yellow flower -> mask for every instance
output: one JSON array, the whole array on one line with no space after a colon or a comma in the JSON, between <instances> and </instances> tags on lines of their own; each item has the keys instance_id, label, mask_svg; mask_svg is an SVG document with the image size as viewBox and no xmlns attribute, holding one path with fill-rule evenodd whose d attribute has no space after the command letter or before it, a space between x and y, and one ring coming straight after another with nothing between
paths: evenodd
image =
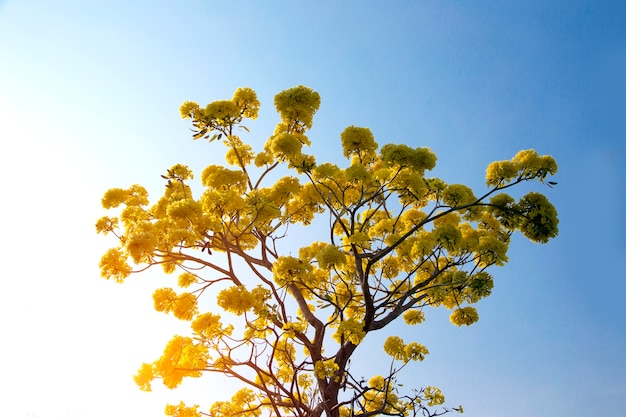
<instances>
[{"instance_id":1,"label":"yellow flower","mask_svg":"<svg viewBox=\"0 0 626 417\"><path fill-rule=\"evenodd\" d=\"M433 221L433 226L438 227L442 225L453 225L455 226L459 224L461 219L458 213L454 212L449 212L451 213L446 214L443 216L438 218Z\"/></svg>"},{"instance_id":2,"label":"yellow flower","mask_svg":"<svg viewBox=\"0 0 626 417\"><path fill-rule=\"evenodd\" d=\"M379 221L369 229L369 236L373 238L386 235L386 234L393 233L398 225L395 219L389 218L387 219L383 219Z\"/></svg>"},{"instance_id":3,"label":"yellow flower","mask_svg":"<svg viewBox=\"0 0 626 417\"><path fill-rule=\"evenodd\" d=\"M111 218L107 216L103 216L103 217L99 219L96 223L96 229L97 233L101 233L106 234L115 230L118 226L118 218L115 217Z\"/></svg>"},{"instance_id":4,"label":"yellow flower","mask_svg":"<svg viewBox=\"0 0 626 417\"><path fill-rule=\"evenodd\" d=\"M117 207L123 203L124 203L128 194L126 190L119 188L113 188L106 191L101 201L103 208L108 209Z\"/></svg>"},{"instance_id":5,"label":"yellow flower","mask_svg":"<svg viewBox=\"0 0 626 417\"><path fill-rule=\"evenodd\" d=\"M323 379L335 376L335 372L339 370L339 365L335 363L334 359L330 359L326 360L321 360L316 362L314 366L314 372L315 376L319 379Z\"/></svg>"},{"instance_id":6,"label":"yellow flower","mask_svg":"<svg viewBox=\"0 0 626 417\"><path fill-rule=\"evenodd\" d=\"M423 312L419 310L407 310L403 315L404 320L407 324L411 325L420 324L424 321L425 317Z\"/></svg>"},{"instance_id":7,"label":"yellow flower","mask_svg":"<svg viewBox=\"0 0 626 417\"><path fill-rule=\"evenodd\" d=\"M330 163L324 163L315 167L312 172L314 180L320 180L328 178L336 178L340 171L337 165Z\"/></svg>"},{"instance_id":8,"label":"yellow flower","mask_svg":"<svg viewBox=\"0 0 626 417\"><path fill-rule=\"evenodd\" d=\"M407 229L408 228L415 226L421 223L427 216L424 211L417 209L413 208L406 211L402 214L401 219Z\"/></svg>"},{"instance_id":9,"label":"yellow flower","mask_svg":"<svg viewBox=\"0 0 626 417\"><path fill-rule=\"evenodd\" d=\"M254 162L255 166L259 167L272 164L274 160L271 154L267 152L261 152L256 155Z\"/></svg>"},{"instance_id":10,"label":"yellow flower","mask_svg":"<svg viewBox=\"0 0 626 417\"><path fill-rule=\"evenodd\" d=\"M381 269L383 277L389 279L395 278L400 272L400 268L402 267L401 262L397 257L393 256L385 257L382 261Z\"/></svg>"},{"instance_id":11,"label":"yellow flower","mask_svg":"<svg viewBox=\"0 0 626 417\"><path fill-rule=\"evenodd\" d=\"M148 198L148 192L144 187L140 185L134 184L127 190L127 194L125 202L127 206L144 206L149 203Z\"/></svg>"},{"instance_id":12,"label":"yellow flower","mask_svg":"<svg viewBox=\"0 0 626 417\"><path fill-rule=\"evenodd\" d=\"M271 188L268 198L275 206L281 206L292 198L295 198L299 192L301 188L299 180L294 177L288 176L279 179Z\"/></svg>"},{"instance_id":13,"label":"yellow flower","mask_svg":"<svg viewBox=\"0 0 626 417\"><path fill-rule=\"evenodd\" d=\"M233 96L232 100L239 109L241 113L244 117L252 119L257 119L258 113L260 107L260 103L254 90L250 88L238 88L235 92Z\"/></svg>"},{"instance_id":14,"label":"yellow flower","mask_svg":"<svg viewBox=\"0 0 626 417\"><path fill-rule=\"evenodd\" d=\"M293 376L293 369L292 367L296 360L296 351L292 342L285 338L281 338L280 340L276 342L273 352L273 358L275 359L279 366L285 367L291 370L292 372L291 376Z\"/></svg>"},{"instance_id":15,"label":"yellow flower","mask_svg":"<svg viewBox=\"0 0 626 417\"><path fill-rule=\"evenodd\" d=\"M396 336L389 336L386 340L384 344L384 351L390 356L396 359L400 360L404 360L405 356L405 343L400 337Z\"/></svg>"},{"instance_id":16,"label":"yellow flower","mask_svg":"<svg viewBox=\"0 0 626 417\"><path fill-rule=\"evenodd\" d=\"M245 173L240 170L232 170L216 165L209 165L202 171L201 178L202 184L206 187L218 190L232 190L238 193L245 190L247 186L247 179Z\"/></svg>"},{"instance_id":17,"label":"yellow flower","mask_svg":"<svg viewBox=\"0 0 626 417\"><path fill-rule=\"evenodd\" d=\"M493 264L498 265L502 265L508 261L507 253L508 249L508 241L502 241L492 234L486 234L479 237L479 242L475 249L477 263L479 267L485 267Z\"/></svg>"},{"instance_id":18,"label":"yellow flower","mask_svg":"<svg viewBox=\"0 0 626 417\"><path fill-rule=\"evenodd\" d=\"M405 346L405 356L404 360L407 361L407 360L422 361L429 352L427 348L421 344L414 342L412 342Z\"/></svg>"},{"instance_id":19,"label":"yellow flower","mask_svg":"<svg viewBox=\"0 0 626 417\"><path fill-rule=\"evenodd\" d=\"M247 144L243 144L236 136L231 136L228 141L231 145L231 146L226 153L225 158L228 164L232 166L236 166L240 167L249 165L251 161L255 158L254 152L251 146Z\"/></svg>"},{"instance_id":20,"label":"yellow flower","mask_svg":"<svg viewBox=\"0 0 626 417\"><path fill-rule=\"evenodd\" d=\"M183 293L179 295L171 288L159 288L153 293L154 307L156 311L168 313L172 312L174 316L182 320L191 320L198 311L197 306L197 297L193 294L187 293Z\"/></svg>"},{"instance_id":21,"label":"yellow flower","mask_svg":"<svg viewBox=\"0 0 626 417\"><path fill-rule=\"evenodd\" d=\"M349 341L355 345L360 344L365 337L366 334L363 330L363 324L359 321L353 318L342 320L337 328L337 332L333 334L333 339L339 343L341 343L342 339Z\"/></svg>"},{"instance_id":22,"label":"yellow flower","mask_svg":"<svg viewBox=\"0 0 626 417\"><path fill-rule=\"evenodd\" d=\"M269 290L262 287L258 286L251 291L248 291L244 286L232 286L222 290L218 294L216 303L226 311L233 313L237 315L241 315L246 312L253 309L260 311L265 301L269 296Z\"/></svg>"},{"instance_id":23,"label":"yellow flower","mask_svg":"<svg viewBox=\"0 0 626 417\"><path fill-rule=\"evenodd\" d=\"M187 101L185 101L180 107L180 113L182 118L185 119L189 118L194 119L200 110L198 103Z\"/></svg>"},{"instance_id":24,"label":"yellow flower","mask_svg":"<svg viewBox=\"0 0 626 417\"><path fill-rule=\"evenodd\" d=\"M219 100L208 104L204 110L204 114L205 118L218 125L230 125L241 115L241 111L233 101L229 100Z\"/></svg>"},{"instance_id":25,"label":"yellow flower","mask_svg":"<svg viewBox=\"0 0 626 417\"><path fill-rule=\"evenodd\" d=\"M377 375L373 377L368 381L368 387L381 391L385 389L385 382L386 384L385 377L384 379L381 375Z\"/></svg>"},{"instance_id":26,"label":"yellow flower","mask_svg":"<svg viewBox=\"0 0 626 417\"><path fill-rule=\"evenodd\" d=\"M201 415L198 409L199 405L195 405L191 407L186 406L184 402L181 401L177 406L172 405L168 404L165 409L165 415L175 417L200 417Z\"/></svg>"},{"instance_id":27,"label":"yellow flower","mask_svg":"<svg viewBox=\"0 0 626 417\"><path fill-rule=\"evenodd\" d=\"M195 334L203 338L208 340L224 335L230 335L232 332L232 324L224 328L220 320L220 315L208 312L198 315L191 324L191 327Z\"/></svg>"},{"instance_id":28,"label":"yellow flower","mask_svg":"<svg viewBox=\"0 0 626 417\"><path fill-rule=\"evenodd\" d=\"M520 200L519 205L520 209L525 215L521 225L519 227L523 235L534 242L545 243L551 238L555 237L558 233L558 226L559 222L556 210L544 195L535 192L531 192L526 195Z\"/></svg>"},{"instance_id":29,"label":"yellow flower","mask_svg":"<svg viewBox=\"0 0 626 417\"><path fill-rule=\"evenodd\" d=\"M444 403L445 399L440 389L436 387L428 386L424 391L424 396L428 401L428 405L431 406L440 405Z\"/></svg>"},{"instance_id":30,"label":"yellow flower","mask_svg":"<svg viewBox=\"0 0 626 417\"><path fill-rule=\"evenodd\" d=\"M307 327L307 323L304 321L300 321L296 322L287 322L283 324L282 329L287 337L292 337L292 338L296 336L296 332L301 333L305 332Z\"/></svg>"},{"instance_id":31,"label":"yellow flower","mask_svg":"<svg viewBox=\"0 0 626 417\"><path fill-rule=\"evenodd\" d=\"M447 224L442 225L438 226L433 230L432 235L434 236L438 243L442 245L446 250L451 251L458 249L459 244L462 239L462 234L460 230L453 225Z\"/></svg>"},{"instance_id":32,"label":"yellow flower","mask_svg":"<svg viewBox=\"0 0 626 417\"><path fill-rule=\"evenodd\" d=\"M131 228L136 224L143 221L149 220L150 214L145 210L141 207L137 206L128 206L121 211L120 217L126 228Z\"/></svg>"},{"instance_id":33,"label":"yellow flower","mask_svg":"<svg viewBox=\"0 0 626 417\"><path fill-rule=\"evenodd\" d=\"M433 151L426 147L414 148L402 144L398 145L392 144L385 144L380 151L381 159L389 166L409 167L421 174L426 170L430 170L435 167L437 158Z\"/></svg>"},{"instance_id":34,"label":"yellow flower","mask_svg":"<svg viewBox=\"0 0 626 417\"><path fill-rule=\"evenodd\" d=\"M102 257L100 263L101 276L107 279L112 278L117 282L121 282L130 275L132 269L127 262L128 255L120 250L119 248L110 248Z\"/></svg>"},{"instance_id":35,"label":"yellow flower","mask_svg":"<svg viewBox=\"0 0 626 417\"><path fill-rule=\"evenodd\" d=\"M136 264L149 261L150 258L158 242L157 237L153 230L153 224L148 222L141 222L130 229L125 237L125 248Z\"/></svg>"},{"instance_id":36,"label":"yellow flower","mask_svg":"<svg viewBox=\"0 0 626 417\"><path fill-rule=\"evenodd\" d=\"M197 276L189 272L185 272L178 276L178 284L181 288L185 288L188 287L197 282Z\"/></svg>"},{"instance_id":37,"label":"yellow flower","mask_svg":"<svg viewBox=\"0 0 626 417\"><path fill-rule=\"evenodd\" d=\"M327 245L318 252L316 257L317 257L319 267L323 269L327 269L333 267L337 267L341 265L346 263L346 256L344 252L340 250L335 246L331 244Z\"/></svg>"},{"instance_id":38,"label":"yellow flower","mask_svg":"<svg viewBox=\"0 0 626 417\"><path fill-rule=\"evenodd\" d=\"M346 180L351 181L361 181L366 182L371 179L371 175L366 168L366 167L361 164L353 164L345 170L345 176Z\"/></svg>"},{"instance_id":39,"label":"yellow flower","mask_svg":"<svg viewBox=\"0 0 626 417\"><path fill-rule=\"evenodd\" d=\"M462 184L451 184L446 187L442 193L442 196L444 203L452 207L461 206L474 202L476 198L470 188Z\"/></svg>"},{"instance_id":40,"label":"yellow flower","mask_svg":"<svg viewBox=\"0 0 626 417\"><path fill-rule=\"evenodd\" d=\"M488 165L486 172L486 178L488 186L498 186L504 183L510 182L517 177L520 168L518 162L506 161L496 161Z\"/></svg>"},{"instance_id":41,"label":"yellow flower","mask_svg":"<svg viewBox=\"0 0 626 417\"><path fill-rule=\"evenodd\" d=\"M133 376L135 383L139 386L142 391L151 392L151 381L155 378L154 374L153 365L145 363L143 363L136 375Z\"/></svg>"},{"instance_id":42,"label":"yellow flower","mask_svg":"<svg viewBox=\"0 0 626 417\"><path fill-rule=\"evenodd\" d=\"M371 152L376 150L378 146L370 129L359 127L351 126L344 129L340 136L344 155L346 157L363 152Z\"/></svg>"},{"instance_id":43,"label":"yellow flower","mask_svg":"<svg viewBox=\"0 0 626 417\"><path fill-rule=\"evenodd\" d=\"M455 310L450 316L450 322L458 326L466 325L468 326L478 321L479 318L476 309L473 307L466 307L460 308Z\"/></svg>"},{"instance_id":44,"label":"yellow flower","mask_svg":"<svg viewBox=\"0 0 626 417\"><path fill-rule=\"evenodd\" d=\"M175 179L186 180L193 179L193 173L191 169L187 166L182 164L175 164L167 171L170 179Z\"/></svg>"},{"instance_id":45,"label":"yellow flower","mask_svg":"<svg viewBox=\"0 0 626 417\"><path fill-rule=\"evenodd\" d=\"M210 409L210 415L216 417L256 417L260 416L262 412L262 408L259 406L257 397L251 389L247 388L243 388L236 393L231 399L230 401L220 401L213 403Z\"/></svg>"},{"instance_id":46,"label":"yellow flower","mask_svg":"<svg viewBox=\"0 0 626 417\"><path fill-rule=\"evenodd\" d=\"M207 347L201 344L194 344L192 338L176 335L167 345L161 358L155 362L153 367L155 375L160 376L165 386L169 388L176 388L182 381L183 377L199 377L207 365Z\"/></svg>"},{"instance_id":47,"label":"yellow flower","mask_svg":"<svg viewBox=\"0 0 626 417\"><path fill-rule=\"evenodd\" d=\"M311 128L312 124L313 116L319 108L321 100L319 94L311 89L303 86L298 86L278 93L275 97L274 102L276 109L280 115L283 122L288 126L293 122L298 122L302 124L302 128Z\"/></svg>"},{"instance_id":48,"label":"yellow flower","mask_svg":"<svg viewBox=\"0 0 626 417\"><path fill-rule=\"evenodd\" d=\"M271 137L268 141L265 149L273 155L281 159L286 160L294 159L301 154L302 142L294 135L287 133L280 133Z\"/></svg>"},{"instance_id":49,"label":"yellow flower","mask_svg":"<svg viewBox=\"0 0 626 417\"><path fill-rule=\"evenodd\" d=\"M273 274L275 282L281 286L301 280L305 276L313 269L310 264L304 262L298 258L287 256L281 256L274 262L273 269Z\"/></svg>"}]
</instances>

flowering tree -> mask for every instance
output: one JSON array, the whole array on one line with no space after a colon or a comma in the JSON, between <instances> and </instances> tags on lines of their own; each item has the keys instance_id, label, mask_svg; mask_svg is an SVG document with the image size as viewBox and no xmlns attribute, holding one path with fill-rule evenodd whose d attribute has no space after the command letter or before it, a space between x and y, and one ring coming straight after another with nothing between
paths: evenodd
<instances>
[{"instance_id":1,"label":"flowering tree","mask_svg":"<svg viewBox=\"0 0 626 417\"><path fill-rule=\"evenodd\" d=\"M318 162L302 148L311 142L306 135L321 101L318 93L301 85L275 95L275 105L281 120L259 153L235 134L247 130L242 121L256 118L260 104L251 88L238 89L231 100L214 101L203 108L190 101L181 106L181 116L194 124L194 139L205 138L225 144L227 166L210 165L201 172L202 194L195 197L190 186L193 171L179 163L166 171L164 194L151 206L145 189L138 185L107 190L101 202L105 209L122 208L117 216L98 219L97 232L115 235L120 244L104 253L100 265L102 276L119 282L151 266L160 265L167 274L179 273L171 288L159 288L153 295L155 309L191 323L191 336L175 335L155 362L143 364L134 379L147 392L156 378L169 388L176 388L185 377L199 377L206 373L217 373L238 379L243 387L228 401L218 401L202 412L198 405L167 405L165 413L171 416L253 417L258 415L312 417L391 415L438 415L462 408L443 408L444 397L438 388L430 386L403 392L397 382L399 371L410 361L421 361L429 353L425 346L393 335L382 346L392 365L386 371L367 380L351 373L350 362L364 338L402 317L408 326L422 323L428 306L444 306L452 311L450 321L456 325L470 325L479 319L473 304L490 295L493 284L488 268L506 263L508 243L516 230L532 241L544 243L557 234L557 211L541 193L531 192L516 200L503 191L529 180L543 182L558 169L554 159L531 150L520 151L512 160L494 162L486 168L486 190L477 197L469 187L425 176L436 164L436 156L429 148L390 144L379 148L368 128L350 126L340 136L347 167ZM285 255L281 244L293 227L311 225L323 212L329 222L325 240L305 244L294 254ZM222 314L206 310L201 299L214 296Z\"/></svg>"}]
</instances>

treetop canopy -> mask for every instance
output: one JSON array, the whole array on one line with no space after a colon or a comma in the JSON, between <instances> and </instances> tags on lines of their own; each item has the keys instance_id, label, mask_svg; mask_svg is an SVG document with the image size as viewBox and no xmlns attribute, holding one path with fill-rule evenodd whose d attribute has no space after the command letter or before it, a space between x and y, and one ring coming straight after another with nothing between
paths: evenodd
<instances>
[{"instance_id":1,"label":"treetop canopy","mask_svg":"<svg viewBox=\"0 0 626 417\"><path fill-rule=\"evenodd\" d=\"M171 286L154 291L154 308L190 323L190 336L175 335L158 360L142 365L135 379L141 389L150 390L153 379L161 379L169 389L178 386L184 378L217 373L238 379L244 387L229 400L214 402L207 413L215 417L292 416L311 417L438 415L463 408L438 408L445 400L439 388L428 386L407 392L400 389L398 372L410 361L423 361L429 350L419 343L391 334L381 347L391 362L366 381L351 372L350 362L369 333L381 331L401 316L407 325L418 325L425 320L428 307L442 306L451 310L450 321L456 325L470 325L479 319L474 303L491 294L493 279L489 268L507 263L510 239L516 230L534 242L544 243L558 234L558 212L543 194L534 191L516 199L506 191L525 181L543 182L558 170L554 158L529 150L520 151L512 159L490 163L486 170L486 189L477 194L465 184L451 184L425 174L434 168L438 158L429 148L390 143L379 148L370 129L350 125L339 136L347 166L318 161L303 150L311 143L306 134L320 105L319 93L301 85L277 94L274 102L281 121L259 151L238 136L245 120L257 118L260 104L253 89L239 88L230 100L217 100L203 107L193 102L183 102L179 113L193 125L193 138L222 142L227 166L209 164L200 174L202 193L195 196L189 184L194 178L191 168L177 163L160 176L165 180L163 195L151 204L144 186L108 189L101 202L105 209L118 210L116 215L103 217L96 222L97 232L115 236L117 245L106 252L100 263L102 276L121 283L132 274L160 264L166 274L178 273ZM329 221L314 243L294 240L295 227L306 227L323 214ZM200 417L199 407L182 404L167 406L166 415ZM221 312L208 311L199 300L211 293ZM269 174L281 166L291 171L280 178Z\"/></svg>"}]
</instances>

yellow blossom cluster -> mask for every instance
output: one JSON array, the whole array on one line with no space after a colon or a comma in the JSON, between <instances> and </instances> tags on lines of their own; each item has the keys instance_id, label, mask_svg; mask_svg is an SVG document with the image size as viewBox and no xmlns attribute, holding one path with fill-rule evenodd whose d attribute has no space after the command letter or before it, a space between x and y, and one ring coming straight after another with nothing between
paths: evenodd
<instances>
[{"instance_id":1,"label":"yellow blossom cluster","mask_svg":"<svg viewBox=\"0 0 626 417\"><path fill-rule=\"evenodd\" d=\"M225 159L228 164L232 166L245 166L250 164L255 158L255 154L252 147L250 145L246 144L236 135L231 135L224 141L229 147L225 155Z\"/></svg>"},{"instance_id":2,"label":"yellow blossom cluster","mask_svg":"<svg viewBox=\"0 0 626 417\"><path fill-rule=\"evenodd\" d=\"M296 333L301 334L306 331L308 327L308 322L301 320L294 322L291 321L283 324L282 329L287 337L296 337Z\"/></svg>"},{"instance_id":3,"label":"yellow blossom cluster","mask_svg":"<svg viewBox=\"0 0 626 417\"><path fill-rule=\"evenodd\" d=\"M165 415L173 417L200 417L201 415L199 409L198 411L199 406L195 405L190 407L185 405L185 403L181 401L178 405L172 405L168 404L165 409Z\"/></svg>"},{"instance_id":4,"label":"yellow blossom cluster","mask_svg":"<svg viewBox=\"0 0 626 417\"><path fill-rule=\"evenodd\" d=\"M558 233L558 222L556 209L547 199L544 195L535 192L531 192L524 196L519 202L519 206L523 215L519 229L524 236L531 240L536 242L545 243L551 238L555 237Z\"/></svg>"},{"instance_id":5,"label":"yellow blossom cluster","mask_svg":"<svg viewBox=\"0 0 626 417\"><path fill-rule=\"evenodd\" d=\"M459 308L455 310L450 316L450 321L457 326L466 325L468 326L478 321L478 315L477 311L474 307L468 306L467 307Z\"/></svg>"},{"instance_id":6,"label":"yellow blossom cluster","mask_svg":"<svg viewBox=\"0 0 626 417\"><path fill-rule=\"evenodd\" d=\"M151 391L151 381L156 378L161 378L164 385L169 388L176 388L182 381L183 377L200 377L202 372L207 366L208 355L207 347L202 344L195 344L191 338L177 335L168 343L161 358L151 364L144 363L134 377L135 381L143 391Z\"/></svg>"},{"instance_id":7,"label":"yellow blossom cluster","mask_svg":"<svg viewBox=\"0 0 626 417\"><path fill-rule=\"evenodd\" d=\"M361 158L364 154L371 155L378 148L378 144L375 142L374 137L370 129L361 127L349 126L340 135L344 156L348 158L354 155L361 156Z\"/></svg>"},{"instance_id":8,"label":"yellow blossom cluster","mask_svg":"<svg viewBox=\"0 0 626 417\"><path fill-rule=\"evenodd\" d=\"M499 186L505 183L509 183L517 179L536 179L543 181L549 175L554 175L558 168L556 162L553 157L546 155L540 156L534 149L524 150L517 153L514 158L508 161L497 161L488 165L486 173L487 185L494 186Z\"/></svg>"},{"instance_id":9,"label":"yellow blossom cluster","mask_svg":"<svg viewBox=\"0 0 626 417\"><path fill-rule=\"evenodd\" d=\"M370 379L367 384L370 390L365 391L361 400L361 406L366 412L379 414L400 415L404 415L412 409L411 405L406 403L399 398L393 384L389 378L385 378L380 375L376 375Z\"/></svg>"},{"instance_id":10,"label":"yellow blossom cluster","mask_svg":"<svg viewBox=\"0 0 626 417\"><path fill-rule=\"evenodd\" d=\"M182 288L186 288L196 283L198 280L197 276L187 271L186 271L179 275L178 280L178 286Z\"/></svg>"},{"instance_id":11,"label":"yellow blossom cluster","mask_svg":"<svg viewBox=\"0 0 626 417\"><path fill-rule=\"evenodd\" d=\"M467 205L477 200L470 188L462 184L451 184L444 189L442 193L442 198L444 203L452 207L462 206Z\"/></svg>"},{"instance_id":12,"label":"yellow blossom cluster","mask_svg":"<svg viewBox=\"0 0 626 417\"><path fill-rule=\"evenodd\" d=\"M418 174L423 175L424 171L433 169L435 167L437 158L435 154L428 148L424 147L416 148L412 148L406 145L385 144L381 149L381 159L388 166L398 166L407 167L415 170Z\"/></svg>"},{"instance_id":13,"label":"yellow blossom cluster","mask_svg":"<svg viewBox=\"0 0 626 417\"><path fill-rule=\"evenodd\" d=\"M242 192L247 188L247 183L245 174L239 170L231 169L216 165L209 165L203 171L201 177L203 185L209 189L220 190L227 190L232 189L236 191Z\"/></svg>"},{"instance_id":14,"label":"yellow blossom cluster","mask_svg":"<svg viewBox=\"0 0 626 417\"><path fill-rule=\"evenodd\" d=\"M255 92L249 88L238 88L234 94L232 100L219 100L209 103L205 108L201 108L198 103L186 101L180 106L180 113L182 118L187 119L192 119L193 125L197 130L194 136L194 140L203 137L214 130L224 132L225 128L231 127L235 124L239 123L245 118L254 119L258 116L258 112L260 105Z\"/></svg>"},{"instance_id":15,"label":"yellow blossom cluster","mask_svg":"<svg viewBox=\"0 0 626 417\"><path fill-rule=\"evenodd\" d=\"M428 405L431 406L440 405L445 402L445 398L440 389L432 386L427 386L424 391L424 396L427 401L428 399Z\"/></svg>"},{"instance_id":16,"label":"yellow blossom cluster","mask_svg":"<svg viewBox=\"0 0 626 417\"><path fill-rule=\"evenodd\" d=\"M406 323L410 325L420 324L424 321L425 317L423 311L417 310L407 310L403 315L403 317Z\"/></svg>"},{"instance_id":17,"label":"yellow blossom cluster","mask_svg":"<svg viewBox=\"0 0 626 417\"><path fill-rule=\"evenodd\" d=\"M198 311L197 304L197 299L195 295L187 292L178 294L171 288L158 288L153 294L154 306L155 310L160 312L171 313L176 317L182 320L191 320Z\"/></svg>"},{"instance_id":18,"label":"yellow blossom cluster","mask_svg":"<svg viewBox=\"0 0 626 417\"><path fill-rule=\"evenodd\" d=\"M191 324L191 327L195 334L203 340L212 340L219 337L232 335L233 330L233 326L231 325L224 327L220 319L221 319L220 315L209 312L208 312L197 315Z\"/></svg>"},{"instance_id":19,"label":"yellow blossom cluster","mask_svg":"<svg viewBox=\"0 0 626 417\"><path fill-rule=\"evenodd\" d=\"M273 351L273 358L275 361L278 369L277 376L281 381L288 381L293 378L294 370L294 363L296 363L296 350L292 341L287 338L282 338L275 343Z\"/></svg>"},{"instance_id":20,"label":"yellow blossom cluster","mask_svg":"<svg viewBox=\"0 0 626 417\"><path fill-rule=\"evenodd\" d=\"M332 359L327 360L321 360L316 362L314 366L314 372L315 376L319 379L334 378L336 373L340 369L336 362Z\"/></svg>"},{"instance_id":21,"label":"yellow blossom cluster","mask_svg":"<svg viewBox=\"0 0 626 417\"><path fill-rule=\"evenodd\" d=\"M260 107L260 103L254 90L247 88L238 88L235 92L233 96L232 100L241 111L242 116L246 118L255 119L257 118L259 109Z\"/></svg>"},{"instance_id":22,"label":"yellow blossom cluster","mask_svg":"<svg viewBox=\"0 0 626 417\"><path fill-rule=\"evenodd\" d=\"M342 343L347 340L355 345L360 344L366 335L363 329L363 323L351 317L340 322L335 333L334 332L333 337L338 343Z\"/></svg>"},{"instance_id":23,"label":"yellow blossom cluster","mask_svg":"<svg viewBox=\"0 0 626 417\"><path fill-rule=\"evenodd\" d=\"M398 336L389 336L384 343L384 350L387 354L395 359L405 362L412 360L422 361L429 352L427 348L420 344L415 342L411 342L407 344Z\"/></svg>"},{"instance_id":24,"label":"yellow blossom cluster","mask_svg":"<svg viewBox=\"0 0 626 417\"><path fill-rule=\"evenodd\" d=\"M273 275L274 279L279 286L284 286L299 281L306 281L306 278L310 273L313 270L311 265L302 261L301 259L290 256L282 256L275 260L273 267Z\"/></svg>"},{"instance_id":25,"label":"yellow blossom cluster","mask_svg":"<svg viewBox=\"0 0 626 417\"><path fill-rule=\"evenodd\" d=\"M311 89L303 86L298 86L291 89L282 91L275 96L274 103L282 121L277 128L277 131L288 131L293 130L300 134L304 129L311 128L313 120L313 116L319 108L321 101L319 94Z\"/></svg>"},{"instance_id":26,"label":"yellow blossom cluster","mask_svg":"<svg viewBox=\"0 0 626 417\"><path fill-rule=\"evenodd\" d=\"M256 394L251 389L245 388L236 392L233 396L230 401L219 401L214 403L210 408L211 416L220 417L256 417L262 415L262 409L259 405L259 400Z\"/></svg>"},{"instance_id":27,"label":"yellow blossom cluster","mask_svg":"<svg viewBox=\"0 0 626 417\"><path fill-rule=\"evenodd\" d=\"M327 269L331 267L338 267L346 263L346 254L334 245L326 245L317 253L316 258L317 258L319 267L323 269Z\"/></svg>"},{"instance_id":28,"label":"yellow blossom cluster","mask_svg":"<svg viewBox=\"0 0 626 417\"><path fill-rule=\"evenodd\" d=\"M233 313L237 315L241 315L248 311L253 310L258 312L265 306L265 301L269 298L270 294L266 288L259 286L255 287L250 291L243 286L232 286L222 290L218 294L216 303L226 311Z\"/></svg>"},{"instance_id":29,"label":"yellow blossom cluster","mask_svg":"<svg viewBox=\"0 0 626 417\"><path fill-rule=\"evenodd\" d=\"M101 274L107 279L112 278L117 282L123 282L123 280L129 276L132 271L132 267L127 263L128 255L118 248L110 248L102 257L100 263Z\"/></svg>"}]
</instances>

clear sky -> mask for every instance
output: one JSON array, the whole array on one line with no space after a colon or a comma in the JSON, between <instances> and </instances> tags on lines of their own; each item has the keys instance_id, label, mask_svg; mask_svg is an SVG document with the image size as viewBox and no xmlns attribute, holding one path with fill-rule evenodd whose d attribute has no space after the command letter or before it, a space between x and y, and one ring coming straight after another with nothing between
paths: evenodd
<instances>
[{"instance_id":1,"label":"clear sky","mask_svg":"<svg viewBox=\"0 0 626 417\"><path fill-rule=\"evenodd\" d=\"M460 329L450 325L445 312L431 312L425 324L402 334L427 346L431 353L424 362L405 370L405 382L441 387L451 407L462 403L469 417L623 416L626 408L626 276L622 263L626 248L624 212L626 168L626 4L619 1L290 1L0 0L0 165L2 172L0 255L0 417L51 417L160 416L166 402L215 400L230 397L230 385L207 377L187 384L177 391L140 392L130 378L142 362L155 360L172 334L182 329L174 319L152 311L151 290L165 282L159 274L133 277L123 286L99 278L98 259L111 242L95 234L94 221L104 214L99 205L105 189L141 183L156 197L163 187L159 175L176 162L186 163L199 172L206 164L220 162L222 149L192 141L187 124L179 118L178 107L185 99L204 103L229 98L238 86L255 88L263 105L259 119L250 125L252 143L259 148L278 121L272 105L274 93L301 83L320 92L323 102L310 137L318 160L339 161L339 133L348 125L371 127L379 144L393 142L433 148L440 161L435 173L448 182L464 182L482 191L486 164L511 157L520 149L532 148L555 157L560 167L555 188L539 187L560 210L560 236L547 245L531 244L518 235L511 246L509 265L494 271L496 284L493 295L477 305L481 319L475 326ZM364 349L361 364L365 370L380 351L376 341Z\"/></svg>"}]
</instances>

